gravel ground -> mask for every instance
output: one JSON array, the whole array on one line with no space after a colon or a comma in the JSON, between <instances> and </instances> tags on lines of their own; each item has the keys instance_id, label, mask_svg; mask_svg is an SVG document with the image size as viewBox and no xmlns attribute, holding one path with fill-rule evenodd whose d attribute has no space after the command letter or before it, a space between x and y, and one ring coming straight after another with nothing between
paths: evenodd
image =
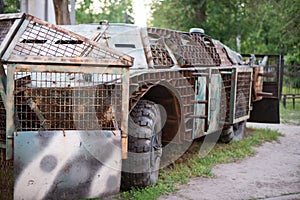
<instances>
[{"instance_id":1,"label":"gravel ground","mask_svg":"<svg viewBox=\"0 0 300 200\"><path fill-rule=\"evenodd\" d=\"M266 124L248 123L246 126L258 128L268 128L278 130L285 136L279 138L280 142L265 143L261 146L256 148L257 154L253 156L235 163L220 164L214 167L213 171L215 178L197 178L191 179L186 185L181 185L178 191L168 196L162 196L159 200L201 200L207 199L211 200L220 199L257 199L280 200L300 199L300 126L287 125L283 124Z\"/></svg>"}]
</instances>

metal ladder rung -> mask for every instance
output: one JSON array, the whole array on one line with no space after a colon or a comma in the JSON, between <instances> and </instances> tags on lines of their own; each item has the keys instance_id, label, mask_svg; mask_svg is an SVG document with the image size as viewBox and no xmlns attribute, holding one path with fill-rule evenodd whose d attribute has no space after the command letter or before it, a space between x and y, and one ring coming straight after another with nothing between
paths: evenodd
<instances>
[{"instance_id":1,"label":"metal ladder rung","mask_svg":"<svg viewBox=\"0 0 300 200\"><path fill-rule=\"evenodd\" d=\"M192 73L193 76L207 76L208 78L209 74L210 73L200 73L196 72L198 73Z\"/></svg>"},{"instance_id":2,"label":"metal ladder rung","mask_svg":"<svg viewBox=\"0 0 300 200\"><path fill-rule=\"evenodd\" d=\"M191 115L187 117L192 118L194 118L207 119L207 116L205 115Z\"/></svg>"},{"instance_id":3,"label":"metal ladder rung","mask_svg":"<svg viewBox=\"0 0 300 200\"><path fill-rule=\"evenodd\" d=\"M192 100L191 103L198 104L206 104L209 102L206 100Z\"/></svg>"}]
</instances>

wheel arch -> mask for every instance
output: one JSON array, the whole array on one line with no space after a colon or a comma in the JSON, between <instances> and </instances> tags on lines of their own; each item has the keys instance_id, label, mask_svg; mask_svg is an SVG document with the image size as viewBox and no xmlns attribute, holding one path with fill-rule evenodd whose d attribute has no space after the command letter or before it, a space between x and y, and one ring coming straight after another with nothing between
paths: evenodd
<instances>
[{"instance_id":1,"label":"wheel arch","mask_svg":"<svg viewBox=\"0 0 300 200\"><path fill-rule=\"evenodd\" d=\"M165 144L171 142L181 143L181 138L180 134L184 124L184 117L182 109L182 103L180 95L178 91L171 84L166 81L161 81L148 87L148 88L144 93L140 95L139 100L143 99L146 100L152 101L162 106L165 110L167 117L163 126L162 131L162 140Z\"/></svg>"}]
</instances>

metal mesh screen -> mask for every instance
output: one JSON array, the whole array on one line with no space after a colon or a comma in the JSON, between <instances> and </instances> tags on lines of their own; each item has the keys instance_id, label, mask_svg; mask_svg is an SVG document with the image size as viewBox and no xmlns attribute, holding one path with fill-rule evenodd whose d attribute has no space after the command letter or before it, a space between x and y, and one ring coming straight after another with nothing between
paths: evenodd
<instances>
[{"instance_id":1,"label":"metal mesh screen","mask_svg":"<svg viewBox=\"0 0 300 200\"><path fill-rule=\"evenodd\" d=\"M0 143L3 142L5 142L6 130L5 132L6 128L6 112L1 96L0 97Z\"/></svg>"},{"instance_id":2,"label":"metal mesh screen","mask_svg":"<svg viewBox=\"0 0 300 200\"><path fill-rule=\"evenodd\" d=\"M27 55L32 56L64 57L89 57L107 59L114 58L118 58L120 57L91 44L87 39L81 38L73 33L69 32L58 27L47 23L42 21L37 22L34 18L29 21L29 23L14 49L13 54Z\"/></svg>"},{"instance_id":3,"label":"metal mesh screen","mask_svg":"<svg viewBox=\"0 0 300 200\"><path fill-rule=\"evenodd\" d=\"M237 75L237 85L236 102L236 106L235 119L248 115L249 107L250 92L251 82L251 72L238 72Z\"/></svg>"},{"instance_id":4,"label":"metal mesh screen","mask_svg":"<svg viewBox=\"0 0 300 200\"><path fill-rule=\"evenodd\" d=\"M163 49L167 52L167 47L171 50L174 56L178 63L182 66L211 66L220 65L221 61L219 56L213 43L208 37L203 37L198 34L179 33L179 32L168 30L152 28L148 28L148 35L152 38L154 37L156 40L151 40L152 44L155 41L157 46L157 44L163 45ZM160 56L160 59L167 59L164 57Z\"/></svg>"},{"instance_id":5,"label":"metal mesh screen","mask_svg":"<svg viewBox=\"0 0 300 200\"><path fill-rule=\"evenodd\" d=\"M221 72L223 86L222 93L222 99L227 99L221 104L222 106L221 110L226 110L226 113L225 122L229 122L230 120L230 108L231 90L232 74L222 73Z\"/></svg>"},{"instance_id":6,"label":"metal mesh screen","mask_svg":"<svg viewBox=\"0 0 300 200\"><path fill-rule=\"evenodd\" d=\"M200 36L199 34L191 34L191 38L195 41L197 45L195 45L188 47L187 52L191 52L188 54L188 58L191 58L190 63L194 63L194 65L220 65L221 63L221 61L216 49L213 43L209 38Z\"/></svg>"},{"instance_id":7,"label":"metal mesh screen","mask_svg":"<svg viewBox=\"0 0 300 200\"><path fill-rule=\"evenodd\" d=\"M1 20L0 23L0 45L6 36L10 28L14 22L14 20L12 19L8 20Z\"/></svg>"},{"instance_id":8,"label":"metal mesh screen","mask_svg":"<svg viewBox=\"0 0 300 200\"><path fill-rule=\"evenodd\" d=\"M16 83L15 96L16 108L18 115L17 131L36 130L114 130L118 128L121 114L121 86L112 83L121 77L120 76L111 74L94 74L72 73L44 72L39 72L23 73L19 72L15 74Z\"/></svg>"},{"instance_id":9,"label":"metal mesh screen","mask_svg":"<svg viewBox=\"0 0 300 200\"><path fill-rule=\"evenodd\" d=\"M150 46L151 48L152 55L153 61L155 67L165 66L166 67L170 67L174 65L174 64L167 50L162 45L158 44L154 44Z\"/></svg>"}]
</instances>

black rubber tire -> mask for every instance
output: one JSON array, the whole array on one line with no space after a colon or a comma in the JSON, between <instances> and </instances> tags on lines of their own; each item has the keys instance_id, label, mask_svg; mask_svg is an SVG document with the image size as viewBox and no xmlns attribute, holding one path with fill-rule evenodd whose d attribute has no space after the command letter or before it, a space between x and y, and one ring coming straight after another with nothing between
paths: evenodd
<instances>
[{"instance_id":1,"label":"black rubber tire","mask_svg":"<svg viewBox=\"0 0 300 200\"><path fill-rule=\"evenodd\" d=\"M134 187L139 188L148 186L153 184L157 182L158 178L159 169L160 163L160 159L162 154L161 135L161 120L160 111L158 105L150 101L146 100L140 100L130 114L131 120L129 120L128 152L128 158L122 161L121 188L123 190L128 190Z\"/></svg>"},{"instance_id":2,"label":"black rubber tire","mask_svg":"<svg viewBox=\"0 0 300 200\"><path fill-rule=\"evenodd\" d=\"M222 130L222 132L219 139L219 142L224 143L228 143L232 141L234 137L234 133L233 128L231 125L230 127L228 127Z\"/></svg>"},{"instance_id":3,"label":"black rubber tire","mask_svg":"<svg viewBox=\"0 0 300 200\"><path fill-rule=\"evenodd\" d=\"M232 141L237 141L243 139L245 135L246 131L246 121L242 121L238 123L237 123L230 127L223 129L221 134L219 140L221 143L228 143Z\"/></svg>"},{"instance_id":4,"label":"black rubber tire","mask_svg":"<svg viewBox=\"0 0 300 200\"><path fill-rule=\"evenodd\" d=\"M246 121L242 121L238 123L234 125L233 124L233 129L234 135L233 140L238 141L236 140L240 140L244 138L246 131Z\"/></svg>"}]
</instances>

